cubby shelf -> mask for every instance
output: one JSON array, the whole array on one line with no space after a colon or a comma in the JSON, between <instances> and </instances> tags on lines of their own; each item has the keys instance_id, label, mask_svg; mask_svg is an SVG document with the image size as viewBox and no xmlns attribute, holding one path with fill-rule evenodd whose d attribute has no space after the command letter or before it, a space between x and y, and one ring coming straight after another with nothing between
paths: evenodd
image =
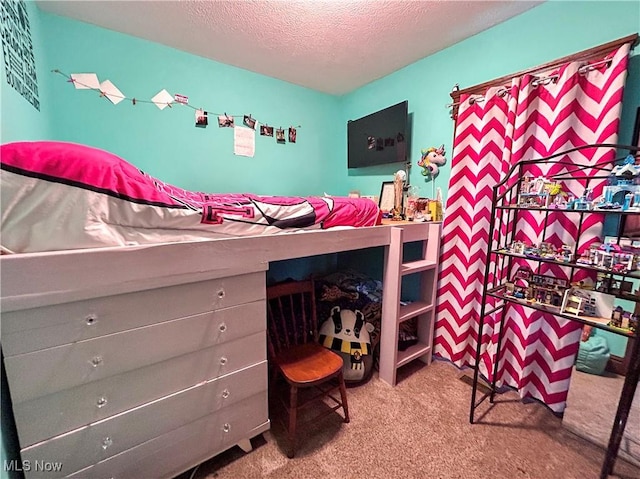
<instances>
[{"instance_id":1,"label":"cubby shelf","mask_svg":"<svg viewBox=\"0 0 640 479\"><path fill-rule=\"evenodd\" d=\"M404 277L404 275L412 274L436 268L437 263L431 260L423 260L419 261L415 261L407 263L401 265L401 273Z\"/></svg>"},{"instance_id":2,"label":"cubby shelf","mask_svg":"<svg viewBox=\"0 0 640 479\"><path fill-rule=\"evenodd\" d=\"M400 367L410 362L415 359L419 358L431 353L432 347L430 344L426 344L419 341L418 343L409 347L403 351L398 351L396 365Z\"/></svg>"},{"instance_id":3,"label":"cubby shelf","mask_svg":"<svg viewBox=\"0 0 640 479\"><path fill-rule=\"evenodd\" d=\"M440 223L411 223L401 224L391 229L391 241L385 252L385 266L383 290L382 325L380 348L380 365L379 378L391 385L396 385L397 369L418 358L427 364L431 362L435 313L434 299L436 290L441 228ZM398 351L399 328L401 323L416 318L418 342L403 351ZM410 303L401 305L402 280L410 276L418 276L419 284L418 297ZM421 242L421 258L411 261L403 259L405 243Z\"/></svg>"},{"instance_id":4,"label":"cubby shelf","mask_svg":"<svg viewBox=\"0 0 640 479\"><path fill-rule=\"evenodd\" d=\"M400 323L422 314L430 312L434 306L432 302L417 301L406 305L400 306L400 310L398 318L398 323Z\"/></svg>"}]
</instances>

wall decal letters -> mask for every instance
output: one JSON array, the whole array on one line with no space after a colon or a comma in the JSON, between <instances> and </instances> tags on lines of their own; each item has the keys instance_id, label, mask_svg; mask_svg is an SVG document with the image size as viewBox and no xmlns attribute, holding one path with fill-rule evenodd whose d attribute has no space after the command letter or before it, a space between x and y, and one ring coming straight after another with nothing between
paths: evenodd
<instances>
[{"instance_id":1,"label":"wall decal letters","mask_svg":"<svg viewBox=\"0 0 640 479\"><path fill-rule=\"evenodd\" d=\"M29 20L25 0L0 0L2 47L5 69L6 82L25 98L33 107L40 111L35 60Z\"/></svg>"}]
</instances>

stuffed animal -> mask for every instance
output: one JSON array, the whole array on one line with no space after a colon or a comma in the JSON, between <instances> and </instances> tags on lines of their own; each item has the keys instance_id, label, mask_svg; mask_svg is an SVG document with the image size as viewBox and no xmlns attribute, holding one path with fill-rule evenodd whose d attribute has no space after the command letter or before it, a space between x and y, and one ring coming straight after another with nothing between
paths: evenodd
<instances>
[{"instance_id":1,"label":"stuffed animal","mask_svg":"<svg viewBox=\"0 0 640 479\"><path fill-rule=\"evenodd\" d=\"M374 330L374 326L370 323L365 322L365 318L362 312L358 310L353 311L346 309L341 310L340 306L334 306L331 311L330 316L321 326L319 333L319 343L340 354L344 361L343 372L345 381L362 381L373 366L373 361L370 334Z\"/></svg>"},{"instance_id":2,"label":"stuffed animal","mask_svg":"<svg viewBox=\"0 0 640 479\"><path fill-rule=\"evenodd\" d=\"M433 179L439 172L438 165L443 166L446 161L444 144L437 148L433 147L421 150L422 156L417 165L423 168L421 173L429 179Z\"/></svg>"}]
</instances>

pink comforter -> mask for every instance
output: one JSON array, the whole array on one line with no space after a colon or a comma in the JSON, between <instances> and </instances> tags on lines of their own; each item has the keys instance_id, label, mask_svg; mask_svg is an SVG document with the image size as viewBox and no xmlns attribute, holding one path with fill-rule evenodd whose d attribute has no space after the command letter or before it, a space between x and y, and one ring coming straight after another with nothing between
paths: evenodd
<instances>
[{"instance_id":1,"label":"pink comforter","mask_svg":"<svg viewBox=\"0 0 640 479\"><path fill-rule=\"evenodd\" d=\"M155 179L114 154L88 146L59 142L24 142L0 145L2 176L2 247L11 252L41 251L222 237L267 234L291 230L326 228L338 226L372 226L380 223L378 206L371 200L339 197L286 197L245 194L210 194L184 190Z\"/></svg>"}]
</instances>

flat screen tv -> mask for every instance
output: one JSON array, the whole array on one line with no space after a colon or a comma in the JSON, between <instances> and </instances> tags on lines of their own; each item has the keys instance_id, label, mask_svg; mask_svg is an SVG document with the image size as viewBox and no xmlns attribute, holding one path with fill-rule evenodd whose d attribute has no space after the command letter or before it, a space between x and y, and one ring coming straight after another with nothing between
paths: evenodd
<instances>
[{"instance_id":1,"label":"flat screen tv","mask_svg":"<svg viewBox=\"0 0 640 479\"><path fill-rule=\"evenodd\" d=\"M351 120L347 122L348 156L348 168L357 168L401 162L406 162L408 113L408 101L404 101L368 115L356 120Z\"/></svg>"}]
</instances>

